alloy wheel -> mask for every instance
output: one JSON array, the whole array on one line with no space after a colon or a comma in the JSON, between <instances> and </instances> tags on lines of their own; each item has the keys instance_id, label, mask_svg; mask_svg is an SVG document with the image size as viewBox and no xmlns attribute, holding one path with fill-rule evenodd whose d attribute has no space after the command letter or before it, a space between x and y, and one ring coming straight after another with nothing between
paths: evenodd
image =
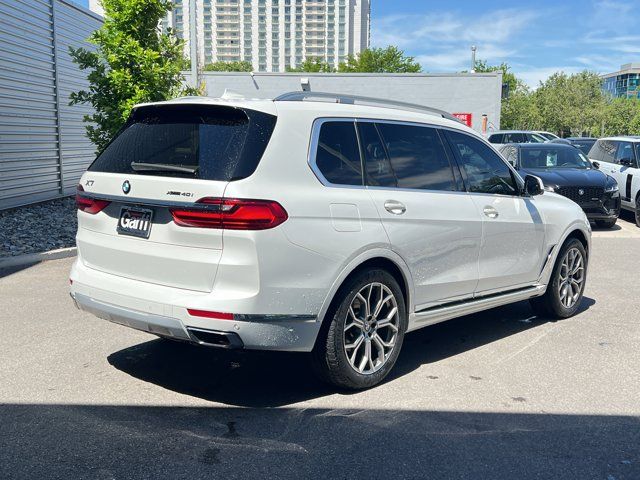
<instances>
[{"instance_id":1,"label":"alloy wheel","mask_svg":"<svg viewBox=\"0 0 640 480\"><path fill-rule=\"evenodd\" d=\"M376 372L385 365L396 345L400 323L397 301L391 290L382 283L375 282L366 285L357 292L348 309L343 335L345 353L351 367L360 374L371 374Z\"/></svg>"},{"instance_id":2,"label":"alloy wheel","mask_svg":"<svg viewBox=\"0 0 640 480\"><path fill-rule=\"evenodd\" d=\"M559 277L558 290L560 302L564 308L572 308L578 301L581 295L585 277L584 259L582 253L576 248L571 248L565 254L562 260L560 269L558 273Z\"/></svg>"}]
</instances>

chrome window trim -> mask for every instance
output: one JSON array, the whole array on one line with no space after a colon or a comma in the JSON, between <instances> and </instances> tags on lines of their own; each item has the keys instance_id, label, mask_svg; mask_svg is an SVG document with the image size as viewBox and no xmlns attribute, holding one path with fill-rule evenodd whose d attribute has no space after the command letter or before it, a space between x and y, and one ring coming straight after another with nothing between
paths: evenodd
<instances>
[{"instance_id":1,"label":"chrome window trim","mask_svg":"<svg viewBox=\"0 0 640 480\"><path fill-rule=\"evenodd\" d=\"M318 117L313 122L307 162L312 171L321 184L327 187L336 188L363 189L415 192L450 194L466 194L471 193L464 190L436 190L380 186L369 186L365 185L364 166L362 163L364 160L361 154L361 159L363 181L363 185L355 185L335 184L327 180L322 173L316 163L316 157L319 140L320 131L323 124L329 122L353 122L358 142L360 142L359 135L356 127L358 123L380 123L433 128L436 129L446 129L458 132L465 133L464 130L432 123L424 122L393 120L378 118L340 117ZM458 163L454 157L452 167ZM445 139L441 139L444 147L446 150ZM450 163L452 159L447 159Z\"/></svg>"}]
</instances>

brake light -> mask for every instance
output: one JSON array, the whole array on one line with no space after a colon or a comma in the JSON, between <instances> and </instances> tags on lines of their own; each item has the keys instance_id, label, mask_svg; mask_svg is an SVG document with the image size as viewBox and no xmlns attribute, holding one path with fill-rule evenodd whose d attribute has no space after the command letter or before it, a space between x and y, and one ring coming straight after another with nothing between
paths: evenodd
<instances>
[{"instance_id":1,"label":"brake light","mask_svg":"<svg viewBox=\"0 0 640 480\"><path fill-rule=\"evenodd\" d=\"M90 214L96 214L103 210L110 202L108 201L95 199L82 195L84 191L83 187L79 184L77 188L76 199L76 203L77 209Z\"/></svg>"},{"instance_id":2,"label":"brake light","mask_svg":"<svg viewBox=\"0 0 640 480\"><path fill-rule=\"evenodd\" d=\"M209 318L227 320L233 320L235 316L231 313L227 313L211 311L200 310L194 309L187 309L189 315L194 316Z\"/></svg>"},{"instance_id":3,"label":"brake light","mask_svg":"<svg viewBox=\"0 0 640 480\"><path fill-rule=\"evenodd\" d=\"M274 228L287 220L288 214L280 204L274 201L264 200L238 199L208 198L199 199L196 203L203 204L211 207L211 209L177 208L170 209L174 222L178 225L185 227L211 228L237 230L262 230Z\"/></svg>"}]
</instances>

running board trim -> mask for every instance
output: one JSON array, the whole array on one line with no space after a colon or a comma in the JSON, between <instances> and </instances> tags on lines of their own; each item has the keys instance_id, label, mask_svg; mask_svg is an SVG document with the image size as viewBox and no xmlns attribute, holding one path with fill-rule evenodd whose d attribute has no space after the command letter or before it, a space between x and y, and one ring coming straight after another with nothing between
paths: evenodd
<instances>
[{"instance_id":1,"label":"running board trim","mask_svg":"<svg viewBox=\"0 0 640 480\"><path fill-rule=\"evenodd\" d=\"M505 293L482 297L467 301L430 308L419 312L412 313L409 317L409 324L408 331L411 331L458 317L482 311L504 305L525 300L542 295L546 289L546 285L537 285Z\"/></svg>"}]
</instances>

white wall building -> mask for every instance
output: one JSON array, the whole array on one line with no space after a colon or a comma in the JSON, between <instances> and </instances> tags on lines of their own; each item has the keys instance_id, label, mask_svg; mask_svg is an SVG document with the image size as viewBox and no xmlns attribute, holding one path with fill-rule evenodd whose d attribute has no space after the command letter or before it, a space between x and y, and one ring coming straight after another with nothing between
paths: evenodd
<instances>
[{"instance_id":1,"label":"white wall building","mask_svg":"<svg viewBox=\"0 0 640 480\"><path fill-rule=\"evenodd\" d=\"M288 66L295 67L308 58L319 58L336 66L350 54L355 54L369 47L370 25L370 0L196 0L198 52L201 65L218 61L250 61L255 71L272 72L284 72ZM174 7L163 22L164 27L173 28L186 42L185 54L189 56L189 0L174 0ZM97 0L90 0L90 7L98 13L102 13Z\"/></svg>"}]
</instances>

